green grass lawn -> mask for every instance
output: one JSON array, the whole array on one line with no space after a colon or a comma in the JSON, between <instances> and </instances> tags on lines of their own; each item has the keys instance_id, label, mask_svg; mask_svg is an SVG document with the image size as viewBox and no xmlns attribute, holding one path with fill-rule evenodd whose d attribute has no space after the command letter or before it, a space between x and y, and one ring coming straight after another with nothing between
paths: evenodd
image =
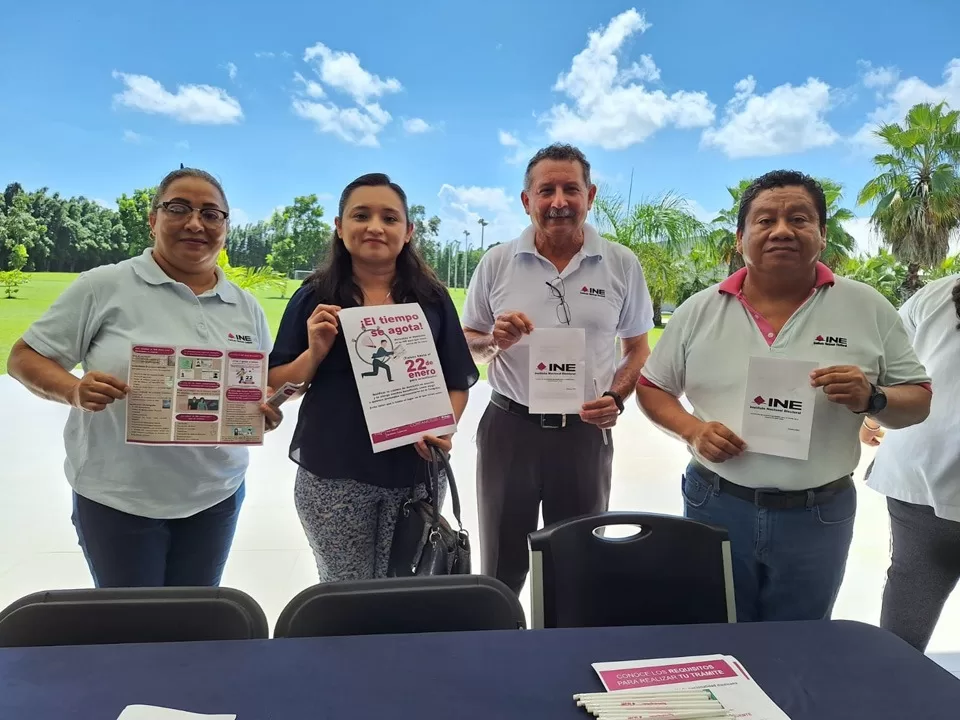
<instances>
[{"instance_id":1,"label":"green grass lawn","mask_svg":"<svg viewBox=\"0 0 960 720\"><path fill-rule=\"evenodd\" d=\"M73 273L32 273L30 283L20 289L19 296L15 299L0 299L0 374L6 373L6 361L12 346L34 320L39 317L78 275ZM274 291L270 291L256 294L264 310L273 333L277 331L290 294L299 286L299 281L288 281L288 298L279 298ZM465 298L465 291L461 289L452 289L451 294L458 311L461 312ZM651 346L656 342L662 331L657 328L650 333ZM485 378L485 367L481 371Z\"/></svg>"}]
</instances>

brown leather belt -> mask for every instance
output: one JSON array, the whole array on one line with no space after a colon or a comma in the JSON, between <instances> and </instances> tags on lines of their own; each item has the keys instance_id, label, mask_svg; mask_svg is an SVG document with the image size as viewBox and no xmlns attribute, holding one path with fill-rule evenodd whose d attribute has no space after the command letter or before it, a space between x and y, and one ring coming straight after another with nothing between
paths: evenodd
<instances>
[{"instance_id":1,"label":"brown leather belt","mask_svg":"<svg viewBox=\"0 0 960 720\"><path fill-rule=\"evenodd\" d=\"M531 414L529 408L493 390L491 396L491 403L504 411L526 418L532 422L539 424L543 429L563 429L573 424L583 422L578 414Z\"/></svg>"},{"instance_id":2,"label":"brown leather belt","mask_svg":"<svg viewBox=\"0 0 960 720\"><path fill-rule=\"evenodd\" d=\"M807 490L789 491L750 488L733 483L723 478L713 471L694 460L693 464L697 472L706 480L716 477L718 481L718 489L720 493L727 494L752 503L758 507L769 509L789 509L809 507L830 503L842 492L853 487L852 476L846 476L821 486Z\"/></svg>"}]
</instances>

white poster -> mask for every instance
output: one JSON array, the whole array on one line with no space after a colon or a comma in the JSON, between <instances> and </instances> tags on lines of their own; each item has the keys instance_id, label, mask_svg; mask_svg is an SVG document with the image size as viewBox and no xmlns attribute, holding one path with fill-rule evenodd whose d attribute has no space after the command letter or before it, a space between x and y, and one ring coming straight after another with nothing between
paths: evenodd
<instances>
[{"instance_id":1,"label":"white poster","mask_svg":"<svg viewBox=\"0 0 960 720\"><path fill-rule=\"evenodd\" d=\"M348 349L373 451L378 452L418 442L424 435L438 436L452 434L456 429L456 422L433 337L424 312L418 303L342 309L338 316Z\"/></svg>"},{"instance_id":2,"label":"white poster","mask_svg":"<svg viewBox=\"0 0 960 720\"><path fill-rule=\"evenodd\" d=\"M579 414L585 399L586 350L585 330L581 328L536 328L529 335L530 360L529 375L529 409L531 413L546 414Z\"/></svg>"},{"instance_id":3,"label":"white poster","mask_svg":"<svg viewBox=\"0 0 960 720\"><path fill-rule=\"evenodd\" d=\"M751 357L749 363L741 437L747 445L746 451L801 460L808 460L817 389L811 386L810 373L819 366L816 362L790 360L772 357Z\"/></svg>"}]
</instances>

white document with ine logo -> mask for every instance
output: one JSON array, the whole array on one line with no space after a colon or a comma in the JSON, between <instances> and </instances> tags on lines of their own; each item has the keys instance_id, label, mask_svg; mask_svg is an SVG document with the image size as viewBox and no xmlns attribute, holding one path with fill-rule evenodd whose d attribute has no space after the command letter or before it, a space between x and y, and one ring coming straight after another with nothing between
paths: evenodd
<instances>
[{"instance_id":1,"label":"white document with ine logo","mask_svg":"<svg viewBox=\"0 0 960 720\"><path fill-rule=\"evenodd\" d=\"M529 409L532 414L579 414L585 399L586 351L585 330L581 328L536 328L529 334Z\"/></svg>"},{"instance_id":2,"label":"white document with ine logo","mask_svg":"<svg viewBox=\"0 0 960 720\"><path fill-rule=\"evenodd\" d=\"M740 438L746 443L747 451L801 460L808 460L817 389L811 386L810 373L819 367L817 362L799 361L770 357L750 357Z\"/></svg>"}]
</instances>

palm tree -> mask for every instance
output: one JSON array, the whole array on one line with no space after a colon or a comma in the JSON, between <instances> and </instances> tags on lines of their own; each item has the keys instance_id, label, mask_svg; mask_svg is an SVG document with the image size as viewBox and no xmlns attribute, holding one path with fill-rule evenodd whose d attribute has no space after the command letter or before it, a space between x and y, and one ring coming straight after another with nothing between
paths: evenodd
<instances>
[{"instance_id":1,"label":"palm tree","mask_svg":"<svg viewBox=\"0 0 960 720\"><path fill-rule=\"evenodd\" d=\"M827 210L826 225L826 248L821 254L821 261L832 269L836 270L849 260L856 247L856 239L843 227L843 223L855 219L854 211L841 206L843 195L843 185L827 178L819 178L818 181L823 189L825 197Z\"/></svg>"},{"instance_id":2,"label":"palm tree","mask_svg":"<svg viewBox=\"0 0 960 720\"><path fill-rule=\"evenodd\" d=\"M630 248L637 256L642 265L654 308L654 322L657 327L662 327L662 305L675 299L683 271L681 259L703 242L706 234L705 226L695 217L683 196L668 192L649 200L642 200L630 209L626 207L620 196L604 193L597 197L594 207L596 225L602 237Z\"/></svg>"},{"instance_id":3,"label":"palm tree","mask_svg":"<svg viewBox=\"0 0 960 720\"><path fill-rule=\"evenodd\" d=\"M821 260L832 269L838 268L848 259L855 248L855 238L845 230L842 224L855 218L855 214L850 210L841 206L843 195L843 186L838 182L825 178L818 179L824 191L827 206L826 229L827 246L821 256ZM732 274L744 266L743 259L736 249L736 234L739 208L742 196L753 180L743 179L735 187L726 187L732 201L732 206L720 212L712 222L707 241L717 262L728 267L728 274Z\"/></svg>"},{"instance_id":4,"label":"palm tree","mask_svg":"<svg viewBox=\"0 0 960 720\"><path fill-rule=\"evenodd\" d=\"M729 276L744 266L743 258L737 251L737 240L736 235L738 214L741 197L753 180L743 179L734 187L726 187L732 202L730 207L722 211L713 219L707 240L708 245L712 251L717 263L727 266Z\"/></svg>"},{"instance_id":5,"label":"palm tree","mask_svg":"<svg viewBox=\"0 0 960 720\"><path fill-rule=\"evenodd\" d=\"M909 266L904 288L908 296L921 286L920 273L922 267L937 267L948 255L950 235L960 226L960 178L957 173L960 162L960 111L946 111L944 103L915 105L907 114L904 124L894 123L881 125L874 133L887 145L886 152L874 156L873 163L881 172L864 186L858 197L858 204L876 203L871 220L896 258Z\"/></svg>"}]
</instances>

